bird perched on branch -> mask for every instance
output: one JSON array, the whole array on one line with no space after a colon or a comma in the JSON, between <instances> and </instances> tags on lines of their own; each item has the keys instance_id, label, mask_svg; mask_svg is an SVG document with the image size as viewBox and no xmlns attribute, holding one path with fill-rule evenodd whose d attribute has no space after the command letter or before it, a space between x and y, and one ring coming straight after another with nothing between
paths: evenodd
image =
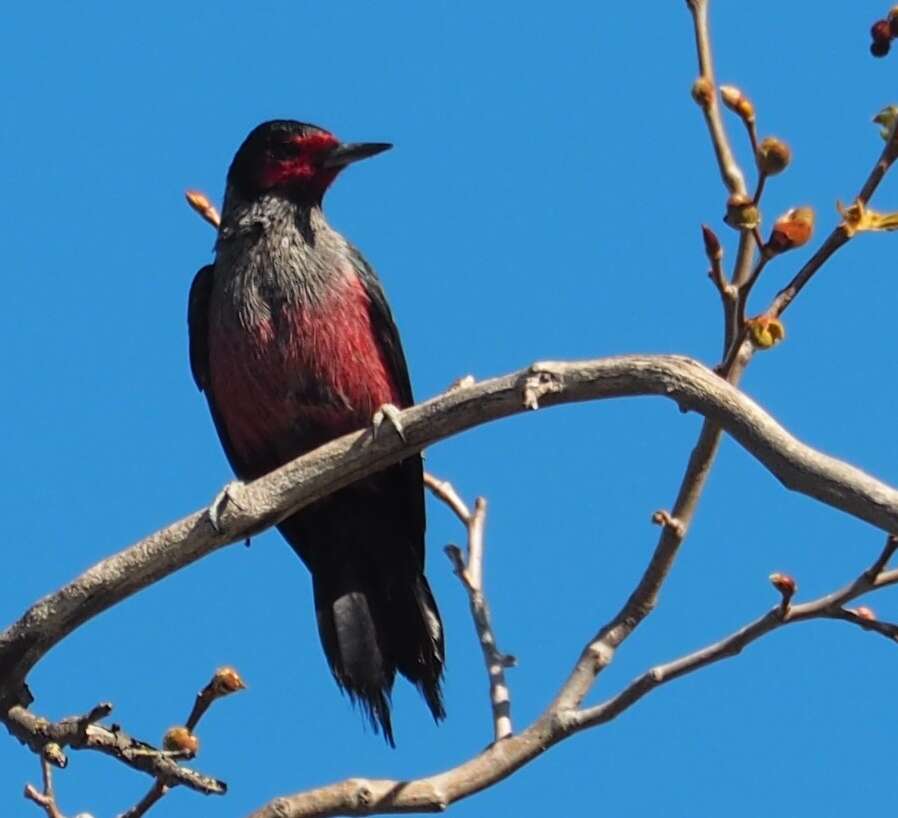
<instances>
[{"instance_id":1,"label":"bird perched on branch","mask_svg":"<svg viewBox=\"0 0 898 818\"><path fill-rule=\"evenodd\" d=\"M322 211L322 197L336 177L347 165L391 148L385 143L342 143L326 130L294 120L264 122L253 130L239 148L229 170L214 263L201 269L192 283L189 300L190 363L197 385L205 393L221 443L237 476L252 480L336 437L366 427L384 406L408 407L413 401L407 366L397 330L380 281L358 250L328 224ZM424 573L425 510L421 456L417 454L300 510L277 527L311 572L319 633L329 664L340 687L360 704L372 724L393 745L389 696L397 670L420 689L436 721L445 717L440 688L445 647L440 615Z\"/></svg>"}]
</instances>

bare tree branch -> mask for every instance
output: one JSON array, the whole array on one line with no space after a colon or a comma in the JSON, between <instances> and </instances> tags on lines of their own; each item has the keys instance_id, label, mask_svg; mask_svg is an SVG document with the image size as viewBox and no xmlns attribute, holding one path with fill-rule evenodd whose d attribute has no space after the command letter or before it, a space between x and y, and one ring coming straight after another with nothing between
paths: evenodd
<instances>
[{"instance_id":1,"label":"bare tree branch","mask_svg":"<svg viewBox=\"0 0 898 818\"><path fill-rule=\"evenodd\" d=\"M870 570L864 572L853 582L840 589L813 601L797 605L779 605L724 639L671 662L654 667L635 680L615 696L600 704L580 711L573 720L578 730L598 725L611 720L652 690L663 684L723 659L738 655L748 645L765 635L785 625L817 619L839 619L887 636L895 642L897 628L890 623L882 623L843 608L846 603L864 594L898 583L898 570L886 571L882 570L893 552L892 539L890 536L882 556Z\"/></svg>"},{"instance_id":2,"label":"bare tree branch","mask_svg":"<svg viewBox=\"0 0 898 818\"><path fill-rule=\"evenodd\" d=\"M657 687L722 659L738 655L747 645L773 630L794 622L831 618L844 619L862 627L880 632L896 626L879 623L883 628L876 628L871 621L843 609L845 603L863 594L898 583L898 570L872 572L886 563L881 559L846 587L811 602L787 607L778 605L759 618L722 640L671 662L653 667L605 702L587 709L568 708L559 695L548 710L522 733L492 745L476 757L454 768L430 777L408 781L354 778L291 796L278 798L251 814L248 818L323 818L341 816L443 811L454 802L474 794L505 778L555 744L576 733L610 721ZM895 549L887 544L888 553L887 561Z\"/></svg>"},{"instance_id":3,"label":"bare tree branch","mask_svg":"<svg viewBox=\"0 0 898 818\"><path fill-rule=\"evenodd\" d=\"M785 485L888 531L898 531L898 491L854 467L819 452L798 441L749 398L696 361L678 356L622 356L577 363L542 362L514 373L450 391L400 413L406 439L363 431L343 436L249 484L237 488L238 502L229 503L220 517L227 533L218 535L208 523L206 510L199 511L101 562L30 608L23 617L0 635L0 687L7 697L28 697L21 684L29 670L50 648L81 624L135 592L231 542L240 541L339 488L379 470L432 443L489 421L516 414L528 407L638 395L664 396L684 410L694 410L726 430ZM704 474L711 462L702 447L716 447L715 434L704 432L689 469ZM667 554L661 554L647 581L648 594L637 593L639 608L652 605L655 576L669 568ZM694 508L698 496L685 483L687 491L678 505ZM681 534L667 525L661 538L674 544ZM672 514L682 523L685 516L675 507Z\"/></svg>"},{"instance_id":4,"label":"bare tree branch","mask_svg":"<svg viewBox=\"0 0 898 818\"><path fill-rule=\"evenodd\" d=\"M747 190L743 174L734 156L724 125L716 92L716 84L711 47L711 41L708 20L708 0L687 0L687 5L692 13L699 66L700 78L707 83L711 93L702 98L701 104L723 182L731 194L747 196Z\"/></svg>"},{"instance_id":5,"label":"bare tree branch","mask_svg":"<svg viewBox=\"0 0 898 818\"><path fill-rule=\"evenodd\" d=\"M57 805L52 776L52 768L50 756L46 749L40 756L43 786L43 792L39 791L31 784L26 785L24 792L25 797L43 808L49 818L66 818Z\"/></svg>"},{"instance_id":6,"label":"bare tree branch","mask_svg":"<svg viewBox=\"0 0 898 818\"><path fill-rule=\"evenodd\" d=\"M429 474L425 474L425 485L454 512L467 529L467 559L456 545L448 545L445 550L456 573L468 594L471 612L487 669L494 735L496 742L512 735L510 693L505 677L504 669L515 664L514 657L504 654L499 650L491 621L491 616L484 589L483 575L484 532L486 513L486 500L480 496L476 499L474 513L470 511L449 482L440 480Z\"/></svg>"},{"instance_id":7,"label":"bare tree branch","mask_svg":"<svg viewBox=\"0 0 898 818\"><path fill-rule=\"evenodd\" d=\"M157 749L151 745L133 738L122 730L97 724L90 716L64 719L58 722L51 722L20 706L14 706L1 716L11 734L38 754L42 754L45 746L50 743L79 750L93 750L112 757L132 768L154 776L168 786L181 785L205 794L224 794L228 788L225 783L177 764L171 754ZM111 708L106 705L102 707L106 716Z\"/></svg>"}]
</instances>

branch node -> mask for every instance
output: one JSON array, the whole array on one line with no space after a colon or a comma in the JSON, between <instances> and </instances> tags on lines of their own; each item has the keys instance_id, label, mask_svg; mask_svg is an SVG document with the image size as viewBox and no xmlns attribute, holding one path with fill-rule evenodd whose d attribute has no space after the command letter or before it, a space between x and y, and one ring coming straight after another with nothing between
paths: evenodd
<instances>
[{"instance_id":1,"label":"branch node","mask_svg":"<svg viewBox=\"0 0 898 818\"><path fill-rule=\"evenodd\" d=\"M864 575L868 582L874 583L878 577L886 568L898 548L898 535L890 534L887 538L882 551L876 561Z\"/></svg>"},{"instance_id":2,"label":"branch node","mask_svg":"<svg viewBox=\"0 0 898 818\"><path fill-rule=\"evenodd\" d=\"M60 769L64 769L68 765L68 760L59 744L55 742L49 742L42 747L41 756L44 761Z\"/></svg>"},{"instance_id":3,"label":"branch node","mask_svg":"<svg viewBox=\"0 0 898 818\"><path fill-rule=\"evenodd\" d=\"M523 404L527 409L535 410L539 408L539 401L547 395L561 392L563 388L560 376L550 368L551 364L535 363L530 368L530 375L525 378L523 389Z\"/></svg>"},{"instance_id":4,"label":"branch node","mask_svg":"<svg viewBox=\"0 0 898 818\"><path fill-rule=\"evenodd\" d=\"M686 526L681 520L671 515L668 511L662 509L654 512L651 518L652 523L668 529L677 537L681 539L685 536Z\"/></svg>"}]
</instances>

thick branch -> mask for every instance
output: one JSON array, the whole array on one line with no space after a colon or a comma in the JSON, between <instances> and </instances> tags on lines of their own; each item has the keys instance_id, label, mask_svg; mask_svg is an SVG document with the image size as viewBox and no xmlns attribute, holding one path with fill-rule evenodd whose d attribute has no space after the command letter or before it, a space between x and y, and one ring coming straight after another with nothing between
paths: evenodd
<instances>
[{"instance_id":1,"label":"thick branch","mask_svg":"<svg viewBox=\"0 0 898 818\"><path fill-rule=\"evenodd\" d=\"M798 441L750 399L696 361L678 356L641 356L637 354L575 363L538 363L527 369L453 390L400 413L406 439L363 431L343 436L249 484L230 491L234 499L219 515L226 534L214 532L203 509L101 562L69 584L39 601L17 622L0 635L0 688L8 692L52 646L81 624L130 595L231 542L240 541L277 522L302 507L439 440L484 423L523 412L524 408L638 395L661 395L723 427L787 486L890 532L898 532L898 491L846 463L820 453Z\"/></svg>"}]
</instances>

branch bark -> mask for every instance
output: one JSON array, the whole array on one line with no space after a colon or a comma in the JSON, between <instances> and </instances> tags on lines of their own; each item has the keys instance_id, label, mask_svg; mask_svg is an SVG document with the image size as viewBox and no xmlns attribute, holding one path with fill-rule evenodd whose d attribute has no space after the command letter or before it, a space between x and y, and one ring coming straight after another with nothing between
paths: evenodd
<instances>
[{"instance_id":1,"label":"branch bark","mask_svg":"<svg viewBox=\"0 0 898 818\"><path fill-rule=\"evenodd\" d=\"M631 355L571 363L543 362L510 374L452 390L400 413L406 439L363 431L343 436L257 480L231 489L232 498L220 515L223 534L216 533L208 521L208 510L198 511L95 565L75 580L36 603L0 636L0 696L4 697L4 710L29 698L23 680L37 661L75 628L130 595L222 547L265 529L306 505L435 442L478 425L540 406L641 395L665 396L685 411L696 411L726 430L790 489L798 491L889 532L898 532L898 491L854 467L802 444L749 398L695 360L677 356Z\"/></svg>"}]
</instances>

